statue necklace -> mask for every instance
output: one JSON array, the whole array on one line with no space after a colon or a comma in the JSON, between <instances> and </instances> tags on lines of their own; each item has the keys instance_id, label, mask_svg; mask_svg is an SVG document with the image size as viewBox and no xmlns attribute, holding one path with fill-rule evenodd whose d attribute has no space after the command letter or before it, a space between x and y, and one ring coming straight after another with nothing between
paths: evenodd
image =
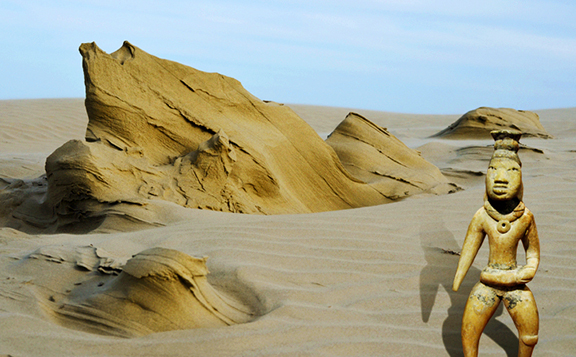
<instances>
[{"instance_id":1,"label":"statue necklace","mask_svg":"<svg viewBox=\"0 0 576 357\"><path fill-rule=\"evenodd\" d=\"M511 227L510 223L514 221L523 215L525 210L525 206L521 200L518 206L510 213L506 214L502 214L492 207L492 206L487 198L484 203L484 207L488 215L493 219L498 222L497 227L498 232L503 234L508 232Z\"/></svg>"}]
</instances>

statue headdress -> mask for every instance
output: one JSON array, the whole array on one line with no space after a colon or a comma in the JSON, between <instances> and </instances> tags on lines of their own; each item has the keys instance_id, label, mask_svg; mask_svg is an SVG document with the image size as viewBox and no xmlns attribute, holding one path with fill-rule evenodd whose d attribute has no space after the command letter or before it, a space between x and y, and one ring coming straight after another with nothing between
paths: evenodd
<instances>
[{"instance_id":1,"label":"statue headdress","mask_svg":"<svg viewBox=\"0 0 576 357\"><path fill-rule=\"evenodd\" d=\"M518 155L519 145L519 141L522 135L520 131L506 129L502 130L495 130L490 132L495 141L494 148L494 152L491 158L508 158L517 162L521 167L522 164Z\"/></svg>"}]
</instances>

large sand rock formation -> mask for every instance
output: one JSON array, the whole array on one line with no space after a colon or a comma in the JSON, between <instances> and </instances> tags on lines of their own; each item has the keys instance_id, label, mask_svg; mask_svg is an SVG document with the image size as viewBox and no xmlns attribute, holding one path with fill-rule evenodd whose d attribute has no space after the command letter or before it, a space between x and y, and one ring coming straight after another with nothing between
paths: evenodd
<instances>
[{"instance_id":1,"label":"large sand rock formation","mask_svg":"<svg viewBox=\"0 0 576 357\"><path fill-rule=\"evenodd\" d=\"M109 55L92 43L81 45L86 87L86 105L89 121L85 142L69 142L51 155L46 164L50 198L58 206L73 204L75 210L80 201L91 198L101 202L139 202L157 198L171 201L187 207L246 213L304 213L373 205L391 201L368 185L350 176L343 167L332 149L301 119L288 107L259 100L244 89L237 80L215 73L207 73L173 62L157 58L126 42L119 50Z\"/></svg>"},{"instance_id":2,"label":"large sand rock formation","mask_svg":"<svg viewBox=\"0 0 576 357\"><path fill-rule=\"evenodd\" d=\"M89 120L86 132L86 141L72 140L55 150L46 160L46 195L21 188L18 194L0 193L21 205L18 209L7 208L3 211L20 211L18 220L25 220L36 226L62 227L78 221L92 222L112 216L124 216L146 221L155 215L153 205L160 201L168 201L186 207L229 212L271 214L304 213L344 209L381 204L419 192L447 193L455 190L433 165L429 164L400 142L365 119L358 120L346 119L330 138L329 145L305 122L287 106L260 100L245 90L237 80L217 73L206 73L184 65L155 57L126 42L115 53L107 54L93 43L81 44L86 90L85 104ZM144 215L138 212L138 207L149 209ZM18 224L3 219L5 225L14 226Z\"/></svg>"},{"instance_id":3,"label":"large sand rock formation","mask_svg":"<svg viewBox=\"0 0 576 357\"><path fill-rule=\"evenodd\" d=\"M497 108L480 107L465 114L445 129L432 136L453 139L491 139L490 131L502 129L512 129L521 131L525 137L553 138L546 131L540 122L538 114L528 111L517 110L508 108Z\"/></svg>"}]
</instances>

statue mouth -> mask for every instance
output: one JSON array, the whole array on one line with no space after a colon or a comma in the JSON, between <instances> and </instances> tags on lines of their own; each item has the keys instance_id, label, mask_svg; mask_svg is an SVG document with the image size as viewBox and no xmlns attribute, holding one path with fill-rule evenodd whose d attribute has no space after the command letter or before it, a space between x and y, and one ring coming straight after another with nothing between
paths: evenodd
<instances>
[{"instance_id":1,"label":"statue mouth","mask_svg":"<svg viewBox=\"0 0 576 357\"><path fill-rule=\"evenodd\" d=\"M492 191L496 194L499 195L505 194L508 192L508 188L507 185L496 185L498 186L494 186Z\"/></svg>"}]
</instances>

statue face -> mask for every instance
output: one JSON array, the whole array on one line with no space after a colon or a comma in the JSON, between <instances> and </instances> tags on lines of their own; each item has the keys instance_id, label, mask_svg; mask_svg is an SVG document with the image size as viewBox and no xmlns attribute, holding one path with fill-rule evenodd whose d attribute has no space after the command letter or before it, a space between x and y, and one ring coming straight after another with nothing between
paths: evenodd
<instances>
[{"instance_id":1,"label":"statue face","mask_svg":"<svg viewBox=\"0 0 576 357\"><path fill-rule=\"evenodd\" d=\"M486 177L486 190L487 194L490 199L499 201L508 200L518 197L522 183L521 167L516 161L505 158L493 158L490 163Z\"/></svg>"}]
</instances>

